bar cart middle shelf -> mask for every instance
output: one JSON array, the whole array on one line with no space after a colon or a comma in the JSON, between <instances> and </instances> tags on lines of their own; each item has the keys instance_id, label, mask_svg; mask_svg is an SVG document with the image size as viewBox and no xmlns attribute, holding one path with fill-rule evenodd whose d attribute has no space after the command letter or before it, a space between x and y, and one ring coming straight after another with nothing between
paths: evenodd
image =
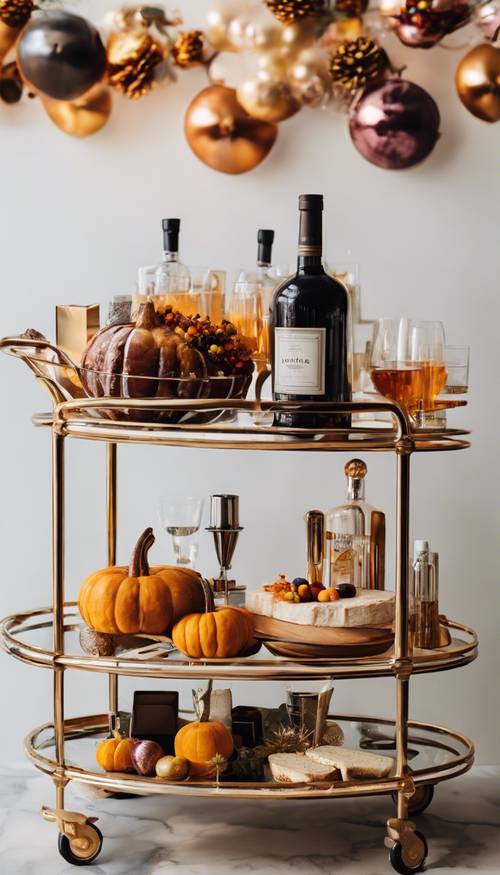
<instances>
[{"instance_id":1,"label":"bar cart middle shelf","mask_svg":"<svg viewBox=\"0 0 500 875\"><path fill-rule=\"evenodd\" d=\"M410 485L410 461L413 453L464 449L469 445L464 430L450 429L413 432L403 411L395 403L370 401L317 405L326 411L353 413L353 424L347 430L324 429L321 434L273 428L272 419L275 403L237 399L159 400L108 398L62 401L51 391L55 404L52 414L35 415L34 424L52 429L52 539L53 559L52 606L10 616L0 622L0 640L5 652L27 664L50 669L54 675L53 722L36 728L25 738L26 753L37 768L51 777L56 787L56 808L43 808L43 817L58 824L60 853L76 866L94 862L100 851L103 837L90 816L64 810L64 787L72 780L114 792L247 799L328 799L346 796L394 795L397 815L388 819L385 841L393 868L403 875L421 870L427 854L427 843L411 818L425 809L432 799L433 787L441 781L461 775L473 765L474 744L460 732L408 719L410 675L438 672L463 666L476 659L478 643L474 630L441 616L448 642L437 650L411 652L409 645L408 586ZM390 452L396 455L396 607L394 647L384 654L370 657L302 660L276 657L264 650L252 657L224 660L191 660L160 646L153 656L145 660L137 651L107 657L89 656L80 649L78 635L81 622L75 603L65 600L64 559L65 504L65 442L67 438L103 441L106 445L108 565L116 562L117 514L117 446L122 443L253 451ZM180 680L236 680L243 681L377 678L393 676L396 684L396 720L332 714L342 727L348 747L395 753L395 771L389 778L297 784L197 781L176 783L118 773L96 772L94 750L96 740L105 736L118 722L118 679L119 675ZM107 713L67 719L64 709L65 675L68 670L98 671L109 675L109 700ZM204 424L158 422L158 413L174 411L197 415L219 410L217 421ZM389 414L387 423L365 421L360 415ZM14 341L0 343L11 353Z\"/></svg>"}]
</instances>

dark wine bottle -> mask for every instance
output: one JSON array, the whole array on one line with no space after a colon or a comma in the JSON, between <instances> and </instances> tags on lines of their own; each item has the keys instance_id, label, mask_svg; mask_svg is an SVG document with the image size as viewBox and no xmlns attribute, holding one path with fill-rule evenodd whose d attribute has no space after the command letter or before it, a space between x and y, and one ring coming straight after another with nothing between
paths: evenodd
<instances>
[{"instance_id":1,"label":"dark wine bottle","mask_svg":"<svg viewBox=\"0 0 500 875\"><path fill-rule=\"evenodd\" d=\"M257 260L257 267L267 270L271 266L272 260L272 250L275 234L274 230L268 229L259 229L257 236L258 247Z\"/></svg>"},{"instance_id":2,"label":"dark wine bottle","mask_svg":"<svg viewBox=\"0 0 500 875\"><path fill-rule=\"evenodd\" d=\"M273 400L294 402L351 401L351 390L348 357L348 294L343 284L325 272L322 262L322 224L323 196L307 194L299 197L300 218L297 272L276 290L273 301L271 341L273 393ZM349 428L351 419L349 414L328 414L307 410L303 412L275 412L274 425L295 428L310 428L320 430L327 427Z\"/></svg>"}]
</instances>

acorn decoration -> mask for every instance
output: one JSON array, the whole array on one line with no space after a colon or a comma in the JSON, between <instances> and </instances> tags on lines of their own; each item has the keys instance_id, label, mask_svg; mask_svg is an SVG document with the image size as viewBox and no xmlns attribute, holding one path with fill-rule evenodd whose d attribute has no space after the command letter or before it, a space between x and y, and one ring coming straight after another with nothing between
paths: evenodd
<instances>
[{"instance_id":1,"label":"acorn decoration","mask_svg":"<svg viewBox=\"0 0 500 875\"><path fill-rule=\"evenodd\" d=\"M342 42L334 56L331 63L331 74L334 85L348 92L353 92L363 88L368 84L382 78L384 74L390 65L389 59L384 49L374 40L367 36L363 35L355 39L347 39Z\"/></svg>"},{"instance_id":2,"label":"acorn decoration","mask_svg":"<svg viewBox=\"0 0 500 875\"><path fill-rule=\"evenodd\" d=\"M15 28L21 28L27 23L34 9L34 3L30 0L0 0L0 21L10 27Z\"/></svg>"},{"instance_id":3,"label":"acorn decoration","mask_svg":"<svg viewBox=\"0 0 500 875\"><path fill-rule=\"evenodd\" d=\"M132 30L112 33L108 41L107 52L109 81L110 85L129 99L138 99L150 93L157 81L157 66L164 61L166 54L165 48L151 35L147 29L137 28Z\"/></svg>"},{"instance_id":4,"label":"acorn decoration","mask_svg":"<svg viewBox=\"0 0 500 875\"><path fill-rule=\"evenodd\" d=\"M182 68L188 68L195 65L203 63L205 52L205 42L203 32L199 30L192 30L190 31L180 32L172 48L172 54L175 64Z\"/></svg>"},{"instance_id":5,"label":"acorn decoration","mask_svg":"<svg viewBox=\"0 0 500 875\"><path fill-rule=\"evenodd\" d=\"M265 0L267 7L278 20L286 24L306 18L311 17L320 17L324 15L326 10L324 0Z\"/></svg>"}]
</instances>

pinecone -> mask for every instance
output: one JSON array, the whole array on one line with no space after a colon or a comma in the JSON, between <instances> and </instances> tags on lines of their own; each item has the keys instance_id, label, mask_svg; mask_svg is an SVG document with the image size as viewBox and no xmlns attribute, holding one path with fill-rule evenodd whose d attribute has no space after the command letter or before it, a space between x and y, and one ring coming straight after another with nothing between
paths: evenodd
<instances>
[{"instance_id":1,"label":"pinecone","mask_svg":"<svg viewBox=\"0 0 500 875\"><path fill-rule=\"evenodd\" d=\"M203 32L199 30L191 30L193 31L180 32L172 49L172 55L177 66L186 68L203 62L205 43L203 36Z\"/></svg>"},{"instance_id":2,"label":"pinecone","mask_svg":"<svg viewBox=\"0 0 500 875\"><path fill-rule=\"evenodd\" d=\"M30 0L0 0L0 21L9 26L15 28L23 27L29 19L34 9L34 3Z\"/></svg>"},{"instance_id":3,"label":"pinecone","mask_svg":"<svg viewBox=\"0 0 500 875\"><path fill-rule=\"evenodd\" d=\"M137 99L149 93L156 83L156 66L165 59L165 53L162 47L151 35L147 30L133 30L126 32L119 32L112 34L108 42L107 53L108 62L109 84L130 99Z\"/></svg>"},{"instance_id":4,"label":"pinecone","mask_svg":"<svg viewBox=\"0 0 500 875\"><path fill-rule=\"evenodd\" d=\"M353 40L345 40L339 47L331 62L331 72L333 84L348 92L353 92L365 87L367 83L382 77L383 73L389 66L389 59L384 49L370 37L361 36Z\"/></svg>"},{"instance_id":5,"label":"pinecone","mask_svg":"<svg viewBox=\"0 0 500 875\"><path fill-rule=\"evenodd\" d=\"M276 18L282 22L288 23L309 17L320 17L326 12L325 0L265 0L267 6Z\"/></svg>"}]
</instances>

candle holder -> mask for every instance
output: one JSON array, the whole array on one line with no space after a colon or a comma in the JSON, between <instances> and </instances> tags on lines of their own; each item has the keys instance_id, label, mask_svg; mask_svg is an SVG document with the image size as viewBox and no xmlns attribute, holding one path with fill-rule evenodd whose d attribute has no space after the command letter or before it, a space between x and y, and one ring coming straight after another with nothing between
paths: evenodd
<instances>
[{"instance_id":1,"label":"candle holder","mask_svg":"<svg viewBox=\"0 0 500 875\"><path fill-rule=\"evenodd\" d=\"M225 604L241 602L242 594L247 589L243 586L237 586L235 580L228 580L228 572L231 568L232 559L238 538L242 528L239 524L239 495L223 495L217 494L210 497L210 525L206 530L213 533L215 548L220 568L220 577L214 580L212 585L215 599L222 599Z\"/></svg>"}]
</instances>

